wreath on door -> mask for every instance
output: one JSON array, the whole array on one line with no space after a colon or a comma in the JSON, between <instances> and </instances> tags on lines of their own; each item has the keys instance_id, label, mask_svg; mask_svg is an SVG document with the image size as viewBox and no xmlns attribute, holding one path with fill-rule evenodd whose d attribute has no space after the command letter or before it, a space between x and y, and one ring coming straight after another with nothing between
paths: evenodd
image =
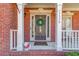
<instances>
[{"instance_id":1,"label":"wreath on door","mask_svg":"<svg viewBox=\"0 0 79 59\"><path fill-rule=\"evenodd\" d=\"M43 26L45 23L43 19L39 19L36 21L36 25L41 26Z\"/></svg>"}]
</instances>

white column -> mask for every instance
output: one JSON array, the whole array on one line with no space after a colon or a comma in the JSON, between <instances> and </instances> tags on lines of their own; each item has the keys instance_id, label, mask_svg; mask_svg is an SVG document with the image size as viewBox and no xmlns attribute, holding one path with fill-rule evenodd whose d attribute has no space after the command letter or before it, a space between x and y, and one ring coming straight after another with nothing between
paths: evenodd
<instances>
[{"instance_id":1,"label":"white column","mask_svg":"<svg viewBox=\"0 0 79 59\"><path fill-rule=\"evenodd\" d=\"M57 45L57 51L62 51L62 31L61 33L62 29L62 3L58 3L57 6L56 14L57 12L56 17L56 33Z\"/></svg>"},{"instance_id":2,"label":"white column","mask_svg":"<svg viewBox=\"0 0 79 59\"><path fill-rule=\"evenodd\" d=\"M24 40L24 5L20 3L21 4L17 4L18 6L18 11L19 9L18 14L18 27L17 40L17 51L22 51L23 50Z\"/></svg>"}]
</instances>

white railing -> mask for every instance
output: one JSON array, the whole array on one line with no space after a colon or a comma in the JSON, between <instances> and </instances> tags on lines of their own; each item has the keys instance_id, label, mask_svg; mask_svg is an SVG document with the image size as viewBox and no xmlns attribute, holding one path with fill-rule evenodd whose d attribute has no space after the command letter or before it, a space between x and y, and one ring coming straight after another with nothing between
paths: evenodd
<instances>
[{"instance_id":1,"label":"white railing","mask_svg":"<svg viewBox=\"0 0 79 59\"><path fill-rule=\"evenodd\" d=\"M79 50L79 30L62 30L62 45L63 49L78 50Z\"/></svg>"},{"instance_id":2,"label":"white railing","mask_svg":"<svg viewBox=\"0 0 79 59\"><path fill-rule=\"evenodd\" d=\"M16 49L17 47L17 30L13 29L11 30L10 31L10 49Z\"/></svg>"}]
</instances>

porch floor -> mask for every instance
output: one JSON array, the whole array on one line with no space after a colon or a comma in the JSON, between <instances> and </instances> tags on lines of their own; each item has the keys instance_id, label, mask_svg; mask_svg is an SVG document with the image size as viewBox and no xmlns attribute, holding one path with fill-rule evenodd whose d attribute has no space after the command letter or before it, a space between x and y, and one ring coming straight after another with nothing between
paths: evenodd
<instances>
[{"instance_id":1,"label":"porch floor","mask_svg":"<svg viewBox=\"0 0 79 59\"><path fill-rule=\"evenodd\" d=\"M34 45L34 42L30 42L30 46L29 50L56 50L56 43L54 42L47 42L48 45L46 46L38 45ZM26 47L25 50L27 50Z\"/></svg>"}]
</instances>

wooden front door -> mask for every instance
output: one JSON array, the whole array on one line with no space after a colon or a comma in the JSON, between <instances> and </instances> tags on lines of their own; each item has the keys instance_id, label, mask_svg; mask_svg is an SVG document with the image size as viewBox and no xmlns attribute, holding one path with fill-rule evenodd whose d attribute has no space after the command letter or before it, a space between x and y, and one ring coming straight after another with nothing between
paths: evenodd
<instances>
[{"instance_id":1,"label":"wooden front door","mask_svg":"<svg viewBox=\"0 0 79 59\"><path fill-rule=\"evenodd\" d=\"M46 15L35 15L35 40L46 40Z\"/></svg>"},{"instance_id":2,"label":"wooden front door","mask_svg":"<svg viewBox=\"0 0 79 59\"><path fill-rule=\"evenodd\" d=\"M50 20L50 16L44 14L38 15L40 14L37 14L29 16L31 17L30 20L30 41L50 41L51 39L50 40L51 34L50 30L51 32L50 28L51 28L50 24L51 26L50 22L51 18Z\"/></svg>"}]
</instances>

